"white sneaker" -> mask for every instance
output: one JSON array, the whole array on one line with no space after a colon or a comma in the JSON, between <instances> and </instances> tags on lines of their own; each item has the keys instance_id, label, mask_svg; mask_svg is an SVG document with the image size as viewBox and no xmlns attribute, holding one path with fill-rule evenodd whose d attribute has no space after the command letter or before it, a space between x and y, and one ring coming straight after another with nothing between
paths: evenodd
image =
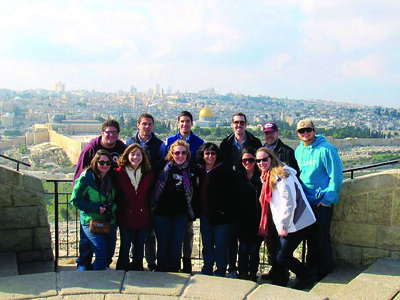
<instances>
[{"instance_id":1,"label":"white sneaker","mask_svg":"<svg viewBox=\"0 0 400 300\"><path fill-rule=\"evenodd\" d=\"M78 265L77 270L79 272L87 271L86 267L83 265Z\"/></svg>"}]
</instances>

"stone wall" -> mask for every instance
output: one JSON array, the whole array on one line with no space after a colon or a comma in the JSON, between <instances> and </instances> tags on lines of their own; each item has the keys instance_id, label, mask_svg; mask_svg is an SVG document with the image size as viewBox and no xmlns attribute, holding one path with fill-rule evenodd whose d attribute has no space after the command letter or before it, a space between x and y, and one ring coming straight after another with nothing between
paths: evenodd
<instances>
[{"instance_id":1,"label":"stone wall","mask_svg":"<svg viewBox=\"0 0 400 300\"><path fill-rule=\"evenodd\" d=\"M81 152L83 148L82 143L81 141L73 139L67 136L57 133L56 131L50 130L49 132L50 138L50 142L57 145L65 151L72 164L76 164L78 161Z\"/></svg>"},{"instance_id":2,"label":"stone wall","mask_svg":"<svg viewBox=\"0 0 400 300\"><path fill-rule=\"evenodd\" d=\"M342 262L347 264L367 266L375 262L377 258L383 257L387 257L395 259L400 259L400 170L396 169L359 177L344 182L341 191L339 204L335 205L331 231L334 256L338 262Z\"/></svg>"},{"instance_id":3,"label":"stone wall","mask_svg":"<svg viewBox=\"0 0 400 300\"><path fill-rule=\"evenodd\" d=\"M44 199L44 191L42 182L40 179L15 171L0 165L0 209L1 213L0 224L0 252L16 252L18 263L45 261L53 260L53 255L51 247L51 236Z\"/></svg>"}]
</instances>

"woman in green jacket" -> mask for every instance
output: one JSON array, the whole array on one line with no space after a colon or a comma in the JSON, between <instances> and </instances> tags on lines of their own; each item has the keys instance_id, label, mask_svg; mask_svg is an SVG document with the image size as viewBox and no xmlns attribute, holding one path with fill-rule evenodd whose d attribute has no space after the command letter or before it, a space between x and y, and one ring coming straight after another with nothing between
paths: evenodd
<instances>
[{"instance_id":1,"label":"woman in green jacket","mask_svg":"<svg viewBox=\"0 0 400 300\"><path fill-rule=\"evenodd\" d=\"M80 220L83 229L90 242L90 245L95 255L94 270L103 270L108 269L115 251L116 237L116 228L115 215L116 205L114 199L115 193L109 173L112 163L112 158L109 152L105 150L99 150L92 159L90 167L85 171L81 175L76 181L71 197L70 203L75 207L80 210ZM108 233L100 233L90 232L90 221L105 221L110 223L110 229ZM82 249L80 244L80 253L85 253L88 249Z\"/></svg>"}]
</instances>

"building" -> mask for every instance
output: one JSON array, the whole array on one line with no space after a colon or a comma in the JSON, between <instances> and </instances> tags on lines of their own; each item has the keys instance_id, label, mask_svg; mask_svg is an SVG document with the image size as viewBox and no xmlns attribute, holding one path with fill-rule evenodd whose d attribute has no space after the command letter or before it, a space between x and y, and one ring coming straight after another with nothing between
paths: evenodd
<instances>
[{"instance_id":1,"label":"building","mask_svg":"<svg viewBox=\"0 0 400 300\"><path fill-rule=\"evenodd\" d=\"M208 107L204 107L199 113L199 120L195 122L195 125L199 127L206 127L204 128L216 127L217 125L217 123L215 119L213 111Z\"/></svg>"}]
</instances>

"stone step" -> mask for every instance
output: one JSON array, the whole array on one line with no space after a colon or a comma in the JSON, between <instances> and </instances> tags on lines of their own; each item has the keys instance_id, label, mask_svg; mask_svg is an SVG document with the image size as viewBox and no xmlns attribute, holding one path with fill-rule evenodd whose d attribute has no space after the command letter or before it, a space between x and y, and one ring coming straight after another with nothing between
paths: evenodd
<instances>
[{"instance_id":1,"label":"stone step","mask_svg":"<svg viewBox=\"0 0 400 300\"><path fill-rule=\"evenodd\" d=\"M385 300L398 299L400 292L400 260L394 260L386 258L379 259L367 269L355 278L342 289L330 297L332 299L342 300L343 299L380 299Z\"/></svg>"},{"instance_id":2,"label":"stone step","mask_svg":"<svg viewBox=\"0 0 400 300\"><path fill-rule=\"evenodd\" d=\"M18 275L18 269L17 262L16 253L10 252L3 252L5 253L0 253L0 277L13 276Z\"/></svg>"},{"instance_id":3,"label":"stone step","mask_svg":"<svg viewBox=\"0 0 400 300\"><path fill-rule=\"evenodd\" d=\"M341 290L350 282L366 269L362 267L355 267L343 265L339 265L334 268L334 271L315 285L309 292L318 295L323 296L330 297L337 293Z\"/></svg>"}]
</instances>

